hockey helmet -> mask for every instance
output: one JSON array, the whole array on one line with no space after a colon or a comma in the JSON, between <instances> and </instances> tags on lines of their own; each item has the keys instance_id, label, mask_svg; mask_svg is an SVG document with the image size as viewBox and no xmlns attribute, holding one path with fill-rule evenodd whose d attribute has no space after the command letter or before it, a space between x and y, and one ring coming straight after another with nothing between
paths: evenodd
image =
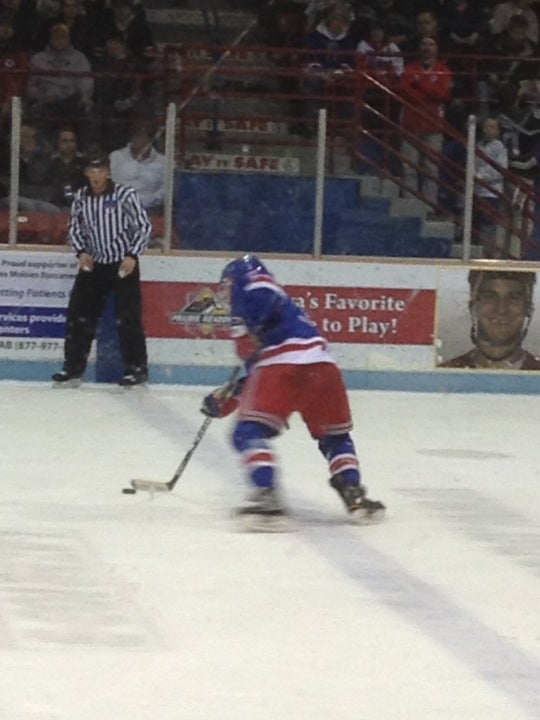
<instances>
[{"instance_id":1,"label":"hockey helmet","mask_svg":"<svg viewBox=\"0 0 540 720\"><path fill-rule=\"evenodd\" d=\"M222 283L226 281L234 283L245 284L250 276L260 274L271 276L271 274L257 256L251 254L247 254L242 257L229 262L222 271L220 281Z\"/></svg>"}]
</instances>

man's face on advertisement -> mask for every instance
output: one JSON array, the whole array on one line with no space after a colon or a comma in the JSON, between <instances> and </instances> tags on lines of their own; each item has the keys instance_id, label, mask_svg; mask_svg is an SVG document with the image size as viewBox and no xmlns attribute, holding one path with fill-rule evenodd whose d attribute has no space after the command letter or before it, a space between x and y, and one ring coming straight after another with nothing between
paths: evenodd
<instances>
[{"instance_id":1,"label":"man's face on advertisement","mask_svg":"<svg viewBox=\"0 0 540 720\"><path fill-rule=\"evenodd\" d=\"M519 343L525 317L527 313L528 303L526 287L521 282L507 278L484 278L478 290L473 306L473 312L477 318L478 345L481 351L483 347L489 348L488 356L493 357L504 357L510 347Z\"/></svg>"}]
</instances>

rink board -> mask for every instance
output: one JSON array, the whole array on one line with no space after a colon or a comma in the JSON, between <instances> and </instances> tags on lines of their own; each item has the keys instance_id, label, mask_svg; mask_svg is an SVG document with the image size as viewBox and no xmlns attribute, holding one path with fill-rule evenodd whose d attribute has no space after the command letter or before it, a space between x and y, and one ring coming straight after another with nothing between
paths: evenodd
<instances>
[{"instance_id":1,"label":"rink board","mask_svg":"<svg viewBox=\"0 0 540 720\"><path fill-rule=\"evenodd\" d=\"M537 393L540 382L537 372L464 370L450 371L437 367L440 362L470 349L468 268L463 266L344 259L317 261L306 258L268 258L267 265L299 305L307 311L330 342L334 357L343 370L348 386L354 388ZM227 257L143 256L141 261L144 313L152 380L159 383L213 384L220 381L236 361L233 344L227 334L228 315L219 293L218 279ZM61 364L66 306L78 264L70 252L4 250L0 252L0 379L44 380ZM106 381L116 373L119 361L113 317L109 311L101 325L87 377ZM540 318L533 316L524 347L540 355Z\"/></svg>"}]
</instances>

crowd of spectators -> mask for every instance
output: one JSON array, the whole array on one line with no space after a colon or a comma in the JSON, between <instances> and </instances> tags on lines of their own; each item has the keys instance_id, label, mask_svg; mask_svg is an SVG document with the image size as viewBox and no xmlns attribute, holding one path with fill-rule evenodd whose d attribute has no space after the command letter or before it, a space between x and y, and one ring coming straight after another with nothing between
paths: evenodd
<instances>
[{"instance_id":1,"label":"crowd of spectators","mask_svg":"<svg viewBox=\"0 0 540 720\"><path fill-rule=\"evenodd\" d=\"M13 95L22 96L24 115L38 124L51 143L58 125L67 119L88 118L97 104L101 109L110 105L113 112L137 106L139 115L152 112L150 93L132 79L128 93L125 88L94 79L109 71L139 74L150 72L155 60L155 48L151 30L142 7L133 0L0 0L0 65L1 117L4 122ZM88 128L79 128L82 142L87 142ZM99 128L91 127L92 135L100 137ZM142 107L142 99L146 100L146 109ZM128 125L124 127L124 141Z\"/></svg>"},{"instance_id":2,"label":"crowd of spectators","mask_svg":"<svg viewBox=\"0 0 540 720\"><path fill-rule=\"evenodd\" d=\"M56 133L54 147L48 144L35 124L24 122L20 129L19 158L19 209L28 212L56 213L69 211L75 192L87 181L84 173L85 153L81 152L76 126L67 124L61 125ZM111 176L115 182L134 187L140 195L142 204L150 214L159 214L163 212L166 178L166 167L165 156L153 147L158 132L151 122L139 121L132 126L126 145L110 152ZM6 150L0 157L0 209L6 210L8 206L10 155Z\"/></svg>"},{"instance_id":3,"label":"crowd of spectators","mask_svg":"<svg viewBox=\"0 0 540 720\"><path fill-rule=\"evenodd\" d=\"M528 178L536 178L540 151L540 66L538 62L540 0L276 0L272 3L245 2L259 13L258 40L265 45L305 50L299 65L304 68L295 90L305 99L296 103L300 122L290 126L293 133L314 134L316 112L326 92L347 99L346 76L359 66L406 103L386 99L375 84L367 89L364 97L372 112L361 117L362 126L375 131L382 115L402 126L400 152L411 162L402 168L403 181L412 193L420 191L435 206L440 198L435 157L439 152L454 153L452 137L445 137L431 120L443 117L462 134L470 111L477 113L480 128L487 118L496 120L500 140L508 151L508 167ZM145 11L139 0L0 0L0 81L1 179L5 183L9 138L10 100L15 94L23 97L24 133L34 138L35 149L29 155L32 172L21 164L21 198L62 208L69 206L70 191L80 183L80 156L96 144L158 186L165 163L146 136L156 115L155 83L147 79L156 65L155 45ZM352 120L350 102L337 103L343 119ZM45 181L29 182L47 166ZM161 207L158 199L148 200L149 209ZM21 137L21 163L27 162L22 149L26 141ZM421 108L421 115L415 115L414 106ZM57 179L54 189L50 177Z\"/></svg>"},{"instance_id":4,"label":"crowd of spectators","mask_svg":"<svg viewBox=\"0 0 540 720\"><path fill-rule=\"evenodd\" d=\"M479 144L488 160L478 169L475 208L475 219L483 234L494 238L494 216L499 212L519 224L519 217L533 214L531 195L507 178L507 169L540 192L540 85L539 36L540 0L344 0L276 0L270 13L262 13L260 20L265 44L320 51L317 59L305 54L304 79L299 84L299 91L317 94L317 103L304 104L305 119L303 134L314 134L314 108L326 105L331 116L336 107L336 95L343 95L343 75L351 66L364 70L378 82L356 85L350 96L356 107L355 119L364 136L382 138L394 161L386 170L401 177L403 196L422 197L431 208L428 217L438 219L461 213L465 155L464 142L469 114L477 115ZM371 151L370 168L388 163L388 150L382 156L379 143L368 140L359 141ZM302 123L294 123L292 132L301 132ZM338 50L348 51L339 62ZM344 21L335 27L335 16ZM521 235L530 236L530 226ZM458 142L454 130L464 139Z\"/></svg>"},{"instance_id":5,"label":"crowd of spectators","mask_svg":"<svg viewBox=\"0 0 540 720\"><path fill-rule=\"evenodd\" d=\"M157 55L152 33L143 8L136 0L0 0L0 196L5 207L9 191L12 97L20 97L22 101L22 123L19 148L20 152L19 207L27 211L56 211L68 209L74 192L84 180L81 168L83 155L98 148L110 153L121 148L128 149L134 124L144 121L151 122L163 109L155 93L156 83L151 81Z\"/></svg>"},{"instance_id":6,"label":"crowd of spectators","mask_svg":"<svg viewBox=\"0 0 540 720\"><path fill-rule=\"evenodd\" d=\"M540 0L507 0L503 3L492 0L317 0L277 0L261 14L262 38L267 45L325 49L333 51L354 46L365 61L364 66L370 71L376 69L382 78L387 73L389 82L395 85L395 78L401 74L399 66L418 57L422 40L427 37L436 39L439 54L453 74L452 93L480 103L480 115L485 117L508 110L515 102L524 80L540 78L536 57L539 49L538 19L540 15ZM346 27L341 29L339 34L328 33L328 19L336 13L351 17ZM288 32L291 26L297 28L295 33ZM478 56L472 63L471 56Z\"/></svg>"},{"instance_id":7,"label":"crowd of spectators","mask_svg":"<svg viewBox=\"0 0 540 720\"><path fill-rule=\"evenodd\" d=\"M269 45L335 50L345 47L355 47L365 60L365 65L371 72L376 64L380 77L387 73L389 82L395 84L396 75L400 76L398 57L402 65L418 57L422 40L427 36L436 40L440 57L444 60L453 74L452 97L465 97L479 104L479 115L485 117L504 112L514 105L523 81L540 77L536 56L538 52L538 18L540 14L540 0L507 0L501 3L493 0L335 0L278 0L261 12L262 40ZM328 18L337 11L342 15L349 14L351 19L339 36L328 32ZM471 63L471 55L478 57Z\"/></svg>"}]
</instances>

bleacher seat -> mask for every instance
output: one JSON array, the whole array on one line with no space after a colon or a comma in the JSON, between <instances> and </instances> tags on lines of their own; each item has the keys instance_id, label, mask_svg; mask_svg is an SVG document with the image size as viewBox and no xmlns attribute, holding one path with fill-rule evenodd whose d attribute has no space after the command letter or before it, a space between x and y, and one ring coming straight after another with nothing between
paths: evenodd
<instances>
[{"instance_id":1,"label":"bleacher seat","mask_svg":"<svg viewBox=\"0 0 540 720\"><path fill-rule=\"evenodd\" d=\"M69 217L62 213L52 214L48 213L28 212L20 212L17 217L17 242L28 244L47 244L60 245L66 243L67 232L67 228ZM9 237L9 211L0 211L0 242L7 242Z\"/></svg>"}]
</instances>

